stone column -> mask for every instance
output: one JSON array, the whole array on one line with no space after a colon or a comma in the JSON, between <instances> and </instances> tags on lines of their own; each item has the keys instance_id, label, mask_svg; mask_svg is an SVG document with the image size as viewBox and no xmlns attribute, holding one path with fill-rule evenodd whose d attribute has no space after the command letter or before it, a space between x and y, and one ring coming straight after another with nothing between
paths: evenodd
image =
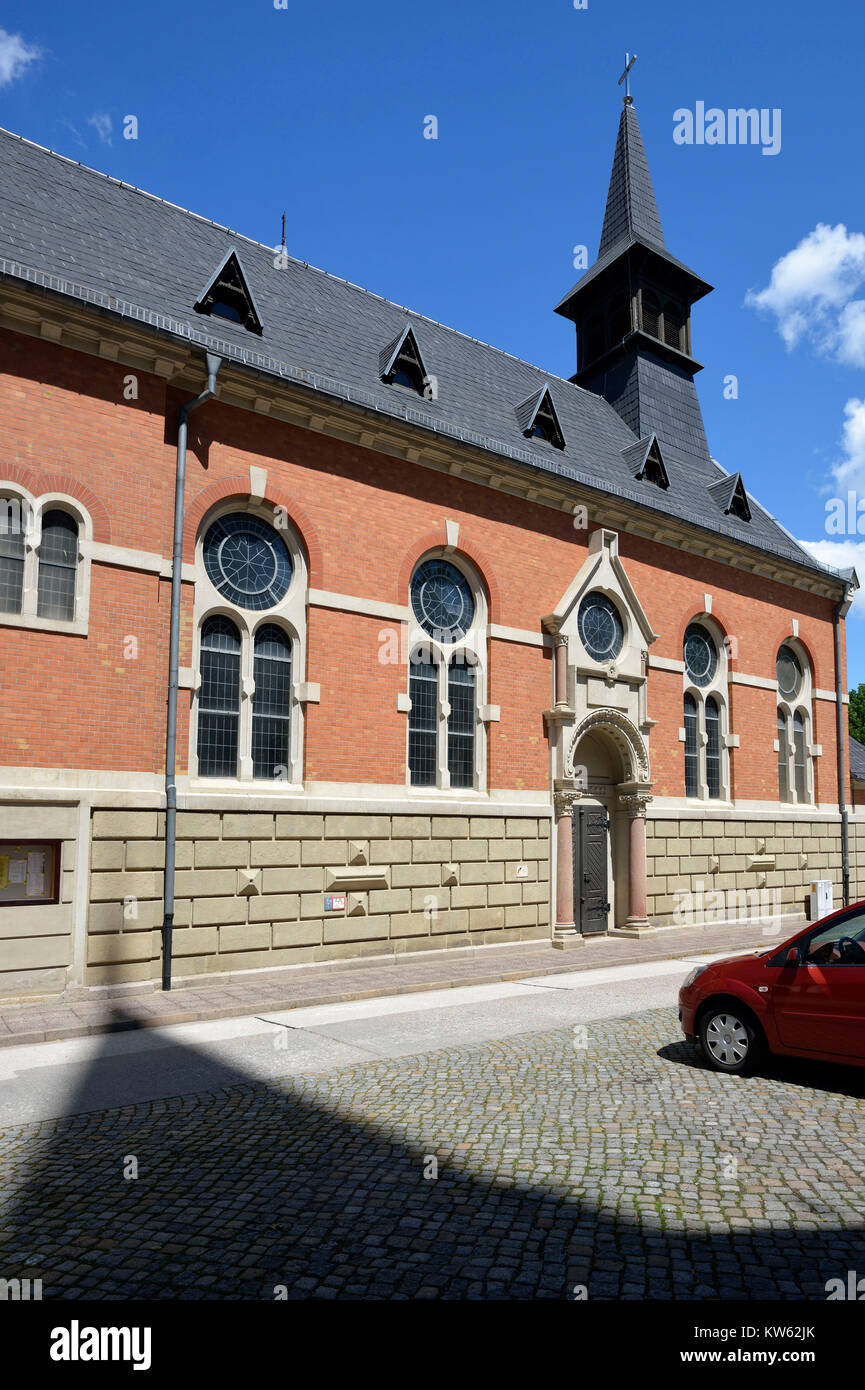
<instances>
[{"instance_id":1,"label":"stone column","mask_svg":"<svg viewBox=\"0 0 865 1390\"><path fill-rule=\"evenodd\" d=\"M566 708L568 703L568 679L567 658L568 640L566 635L559 631L554 635L555 684L555 704L557 708Z\"/></svg>"},{"instance_id":2,"label":"stone column","mask_svg":"<svg viewBox=\"0 0 865 1390\"><path fill-rule=\"evenodd\" d=\"M628 915L625 925L625 930L637 932L652 929L647 914L646 806L650 798L647 792L620 796L620 804L629 814L629 867L628 876L629 894Z\"/></svg>"},{"instance_id":3,"label":"stone column","mask_svg":"<svg viewBox=\"0 0 865 1390\"><path fill-rule=\"evenodd\" d=\"M577 794L569 790L555 791L557 857L556 861L556 914L552 945L560 950L584 945L584 939L577 931L574 918L573 809Z\"/></svg>"}]
</instances>

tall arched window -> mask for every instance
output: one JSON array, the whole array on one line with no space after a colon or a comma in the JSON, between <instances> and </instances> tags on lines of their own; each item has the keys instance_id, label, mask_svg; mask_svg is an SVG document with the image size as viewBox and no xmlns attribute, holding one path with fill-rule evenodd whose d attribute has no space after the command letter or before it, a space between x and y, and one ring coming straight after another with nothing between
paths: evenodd
<instances>
[{"instance_id":1,"label":"tall arched window","mask_svg":"<svg viewBox=\"0 0 865 1390\"><path fill-rule=\"evenodd\" d=\"M233 777L244 783L259 780L299 788L303 779L303 740L306 702L319 700L319 687L305 682L307 562L303 547L282 506L251 502L245 507L228 501L206 516L198 537L196 555L195 617L199 635L199 693L193 703L190 733L190 771L202 777Z\"/></svg>"},{"instance_id":2,"label":"tall arched window","mask_svg":"<svg viewBox=\"0 0 865 1390\"><path fill-rule=\"evenodd\" d=\"M257 630L254 637L254 653L253 674L255 688L252 709L252 740L253 778L288 778L291 694L291 648L289 638L277 625L267 624Z\"/></svg>"},{"instance_id":3,"label":"tall arched window","mask_svg":"<svg viewBox=\"0 0 865 1390\"><path fill-rule=\"evenodd\" d=\"M71 621L75 615L76 573L78 557L78 526L73 517L59 509L51 509L43 514L39 549L38 598L37 612L39 616Z\"/></svg>"},{"instance_id":4,"label":"tall arched window","mask_svg":"<svg viewBox=\"0 0 865 1390\"><path fill-rule=\"evenodd\" d=\"M801 713L797 710L793 717L793 741L794 781L797 802L804 802L808 799L807 794L807 762L805 728L805 723Z\"/></svg>"},{"instance_id":5,"label":"tall arched window","mask_svg":"<svg viewBox=\"0 0 865 1390\"><path fill-rule=\"evenodd\" d=\"M453 659L448 670L448 700L450 708L448 719L448 767L451 787L472 787L474 782L475 698L475 669L464 660Z\"/></svg>"},{"instance_id":6,"label":"tall arched window","mask_svg":"<svg viewBox=\"0 0 865 1390\"><path fill-rule=\"evenodd\" d=\"M800 804L813 800L812 758L819 750L811 747L813 682L810 662L803 646L796 638L790 638L781 645L776 656L776 677L778 689L777 747L778 757L779 800Z\"/></svg>"},{"instance_id":7,"label":"tall arched window","mask_svg":"<svg viewBox=\"0 0 865 1390\"><path fill-rule=\"evenodd\" d=\"M438 675L436 666L428 661L413 662L410 673L409 694L411 705L409 717L409 750L408 757L411 785L437 785L437 765Z\"/></svg>"},{"instance_id":8,"label":"tall arched window","mask_svg":"<svg viewBox=\"0 0 865 1390\"><path fill-rule=\"evenodd\" d=\"M22 608L25 556L24 530L21 518L21 508L16 499L0 499L0 610L18 614Z\"/></svg>"},{"instance_id":9,"label":"tall arched window","mask_svg":"<svg viewBox=\"0 0 865 1390\"><path fill-rule=\"evenodd\" d=\"M198 719L198 769L201 776L237 776L238 738L241 680L241 648L240 635L234 623L222 616L215 616L205 621L201 633L200 666L201 680Z\"/></svg>"},{"instance_id":10,"label":"tall arched window","mask_svg":"<svg viewBox=\"0 0 865 1390\"><path fill-rule=\"evenodd\" d=\"M685 786L686 796L695 797L699 794L698 726L696 701L692 695L686 694L684 698L684 725L685 735L684 748L685 770Z\"/></svg>"},{"instance_id":11,"label":"tall arched window","mask_svg":"<svg viewBox=\"0 0 865 1390\"><path fill-rule=\"evenodd\" d=\"M728 729L726 725L727 651L718 627L705 615L687 625L683 642L685 701L685 728L680 736L685 740L686 796L704 799L723 799L729 794Z\"/></svg>"},{"instance_id":12,"label":"tall arched window","mask_svg":"<svg viewBox=\"0 0 865 1390\"><path fill-rule=\"evenodd\" d=\"M442 788L481 789L484 785L486 750L484 723L498 717L498 709L485 704L487 672L487 600L472 566L465 560L456 565L449 555L432 555L421 560L413 572L409 594L413 624L410 634L410 650L408 703L398 706L408 710L408 780L410 785Z\"/></svg>"},{"instance_id":13,"label":"tall arched window","mask_svg":"<svg viewBox=\"0 0 865 1390\"><path fill-rule=\"evenodd\" d=\"M778 777L779 791L779 800L784 801L789 800L789 754L787 736L787 720L784 711L779 708L777 718Z\"/></svg>"},{"instance_id":14,"label":"tall arched window","mask_svg":"<svg viewBox=\"0 0 865 1390\"><path fill-rule=\"evenodd\" d=\"M714 696L708 696L705 703L706 747L706 775L708 794L710 798L719 798L721 793L721 742L720 711L718 703Z\"/></svg>"}]
</instances>

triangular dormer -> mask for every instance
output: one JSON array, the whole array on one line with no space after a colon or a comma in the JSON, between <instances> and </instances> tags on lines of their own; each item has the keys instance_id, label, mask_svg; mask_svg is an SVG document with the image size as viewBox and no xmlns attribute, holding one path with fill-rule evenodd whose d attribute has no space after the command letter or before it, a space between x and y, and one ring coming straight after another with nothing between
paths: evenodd
<instances>
[{"instance_id":1,"label":"triangular dormer","mask_svg":"<svg viewBox=\"0 0 865 1390\"><path fill-rule=\"evenodd\" d=\"M516 415L522 433L528 438L542 438L558 449L565 449L565 440L548 385L545 385L516 407Z\"/></svg>"},{"instance_id":2,"label":"triangular dormer","mask_svg":"<svg viewBox=\"0 0 865 1390\"><path fill-rule=\"evenodd\" d=\"M424 395L429 376L413 330L410 325L406 325L397 336L381 353L379 363L381 380L386 383L402 386L415 392L419 395Z\"/></svg>"},{"instance_id":3,"label":"triangular dormer","mask_svg":"<svg viewBox=\"0 0 865 1390\"><path fill-rule=\"evenodd\" d=\"M230 250L223 260L194 305L194 311L238 324L250 332L261 335L263 330L262 321L236 251Z\"/></svg>"},{"instance_id":4,"label":"triangular dormer","mask_svg":"<svg viewBox=\"0 0 865 1390\"><path fill-rule=\"evenodd\" d=\"M740 473L736 472L721 479L707 489L715 502L725 515L732 515L745 522L751 522L751 511Z\"/></svg>"},{"instance_id":5,"label":"triangular dormer","mask_svg":"<svg viewBox=\"0 0 865 1390\"><path fill-rule=\"evenodd\" d=\"M669 479L656 435L652 435L622 450L622 456L633 471L635 479L652 483L665 490L669 487Z\"/></svg>"}]
</instances>

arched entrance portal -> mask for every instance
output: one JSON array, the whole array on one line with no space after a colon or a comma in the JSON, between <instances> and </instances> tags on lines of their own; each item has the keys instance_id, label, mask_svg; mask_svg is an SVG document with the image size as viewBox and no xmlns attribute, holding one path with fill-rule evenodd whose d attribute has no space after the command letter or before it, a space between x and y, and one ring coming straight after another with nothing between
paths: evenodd
<instances>
[{"instance_id":1,"label":"arched entrance portal","mask_svg":"<svg viewBox=\"0 0 865 1390\"><path fill-rule=\"evenodd\" d=\"M611 710L596 710L586 717L572 735L565 763L565 778L556 790L557 832L557 906L554 944L577 944L581 939L614 929L636 934L651 927L646 915L646 862L645 813L651 790L646 749L638 729L622 712Z\"/></svg>"}]
</instances>

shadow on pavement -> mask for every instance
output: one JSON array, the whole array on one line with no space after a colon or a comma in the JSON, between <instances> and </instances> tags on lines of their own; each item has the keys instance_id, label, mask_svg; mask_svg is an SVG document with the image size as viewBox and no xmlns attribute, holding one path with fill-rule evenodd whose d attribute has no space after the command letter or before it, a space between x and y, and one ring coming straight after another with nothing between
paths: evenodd
<instances>
[{"instance_id":1,"label":"shadow on pavement","mask_svg":"<svg viewBox=\"0 0 865 1390\"><path fill-rule=\"evenodd\" d=\"M635 1052L646 1074L631 1079L645 1087L609 1132L585 1119L587 1111L608 1105L617 1081L583 1083L565 1070L573 1046L563 1031L526 1043L517 1039L335 1069L265 1084L194 1049L203 1085L196 1094L102 1110L98 1057L79 1088L72 1117L23 1126L1 1135L0 1162L28 1163L26 1184L15 1197L6 1184L6 1234L0 1249L0 1276L43 1279L44 1298L162 1299L391 1298L569 1299L584 1284L590 1298L825 1298L825 1280L865 1266L862 1224L849 1227L806 1206L813 1229L694 1229L664 1210L661 1198L622 1214L589 1175L577 1183L557 1169L555 1129L578 1146L609 1144L604 1163L624 1162L616 1152L629 1128L653 1123L659 1150L675 1141L677 1099L668 1089L680 1074L657 1062L695 1063L683 1043L663 1048L657 1056ZM840 1163L814 1137L813 1164ZM696 1111L708 1083L696 1077ZM425 1178L434 1152L439 1176ZM441 1096L433 1119L432 1092L437 1085Z\"/></svg>"}]
</instances>

